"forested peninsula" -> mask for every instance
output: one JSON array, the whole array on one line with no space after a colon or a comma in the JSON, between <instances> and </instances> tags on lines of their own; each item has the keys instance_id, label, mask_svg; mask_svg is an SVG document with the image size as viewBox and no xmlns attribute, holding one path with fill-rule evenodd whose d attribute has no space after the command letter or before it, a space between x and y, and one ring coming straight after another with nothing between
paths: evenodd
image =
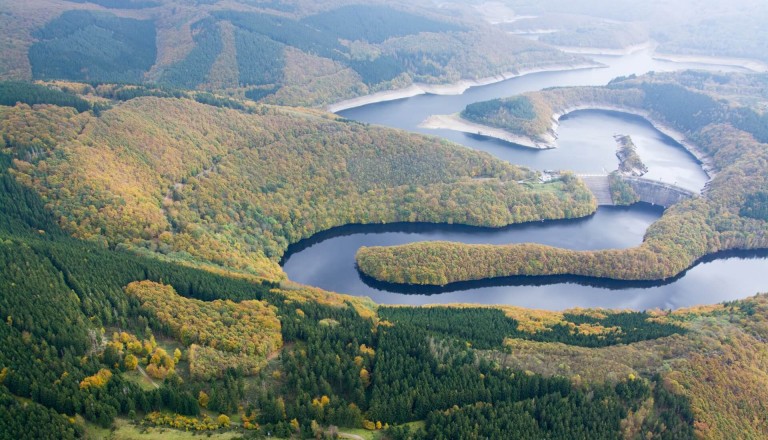
<instances>
[{"instance_id":1,"label":"forested peninsula","mask_svg":"<svg viewBox=\"0 0 768 440\"><path fill-rule=\"evenodd\" d=\"M13 159L12 173L18 181L39 193L65 230L75 236L113 248L126 248L185 263L232 269L274 281L285 278L277 263L288 245L326 229L347 224L421 222L497 226L537 220L583 217L595 211L595 200L581 181L570 176L543 184L536 173L438 139L385 128L371 127L315 111L248 104L228 99L199 101L145 89L145 95L125 100L104 98L121 94L113 88L69 84L72 102L85 99L109 107L96 113L66 106L59 95L52 95L58 104L0 106L0 124L7 154ZM27 92L39 103L40 86L30 86ZM25 86L16 84L19 97Z\"/></svg>"},{"instance_id":2,"label":"forested peninsula","mask_svg":"<svg viewBox=\"0 0 768 440\"><path fill-rule=\"evenodd\" d=\"M574 251L533 244L495 246L452 243L415 243L403 246L361 248L356 256L359 270L378 280L397 283L444 285L454 282L506 276L566 274L629 280L659 280L675 276L704 256L731 249L756 249L768 247L768 217L759 214L768 186L766 115L755 111L746 100L765 95L765 75L725 75L697 72L684 72L615 79L608 86L555 89L471 105L465 112L484 122L532 136L540 136L550 130L553 113L573 107L610 107L648 114L650 118L683 133L695 145L714 176L701 197L674 205L648 230L641 246L625 250Z\"/></svg>"}]
</instances>

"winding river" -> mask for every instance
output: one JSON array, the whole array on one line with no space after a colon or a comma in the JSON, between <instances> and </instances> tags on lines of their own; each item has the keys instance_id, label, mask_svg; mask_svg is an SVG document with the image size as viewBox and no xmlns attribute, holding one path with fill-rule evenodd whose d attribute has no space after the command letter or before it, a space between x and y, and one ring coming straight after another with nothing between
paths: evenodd
<instances>
[{"instance_id":1,"label":"winding river","mask_svg":"<svg viewBox=\"0 0 768 440\"><path fill-rule=\"evenodd\" d=\"M428 224L350 225L323 232L290 247L283 261L283 267L291 280L337 292L367 296L382 304L472 303L509 304L542 309L559 310L574 307L601 307L639 309L659 308L670 309L742 298L768 289L768 279L757 274L768 272L768 252L739 252L723 254L701 261L682 275L662 282L627 282L576 277L514 277L454 284L443 288L389 285L362 276L355 267L354 255L361 246L396 245L425 240L442 240L493 244L534 242L580 250L630 247L639 244L647 227L662 214L660 208L640 204L629 208L601 207L596 214L583 219L523 224L498 229ZM539 73L467 90L464 94L449 96L424 95L349 109L338 113L346 118L440 136L511 162L537 169L568 169L584 174L604 173L617 167L613 134L630 135L649 169L648 177L699 191L708 179L693 156L642 118L619 113L599 111L578 111L561 118L558 146L556 150L534 150L485 137L446 130L429 130L417 126L430 115L458 112L470 103L553 86L600 85L617 76L689 68L707 68L721 70L739 70L734 68L655 61L648 50L628 55L593 57L608 68Z\"/></svg>"}]
</instances>

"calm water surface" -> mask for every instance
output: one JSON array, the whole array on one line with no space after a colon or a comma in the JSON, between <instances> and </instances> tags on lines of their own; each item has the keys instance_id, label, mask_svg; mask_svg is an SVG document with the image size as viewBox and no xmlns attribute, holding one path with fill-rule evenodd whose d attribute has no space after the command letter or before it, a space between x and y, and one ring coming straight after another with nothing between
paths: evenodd
<instances>
[{"instance_id":1,"label":"calm water surface","mask_svg":"<svg viewBox=\"0 0 768 440\"><path fill-rule=\"evenodd\" d=\"M596 214L584 219L526 224L497 229L444 225L411 224L347 226L318 234L291 247L283 262L283 267L291 280L337 292L367 296L382 304L417 304L466 302L492 304L508 304L555 310L573 307L648 308L675 308L742 298L768 289L768 279L759 275L768 271L768 254L763 252L727 253L699 263L677 278L660 282L623 282L574 277L515 277L455 284L443 288L388 285L364 277L355 268L354 254L362 246L398 245L417 241L440 240L495 244L533 242L581 250L631 247L641 243L646 228L661 215L661 210L647 205L637 205L630 208L600 208ZM583 174L604 173L617 167L615 134L630 135L649 170L647 177L678 185L696 191L702 188L707 179L696 160L674 141L656 130L644 119L618 113L598 111L576 111L560 120L558 149L552 150L533 150L489 138L445 130L421 129L418 124L431 115L458 112L471 103L553 86L603 85L616 76L710 66L654 61L648 51L620 57L594 57L609 68L535 74L469 90L462 95L450 96L425 95L361 107L340 112L345 118L440 136L511 162L537 169L569 169ZM716 70L739 70L724 67Z\"/></svg>"}]
</instances>

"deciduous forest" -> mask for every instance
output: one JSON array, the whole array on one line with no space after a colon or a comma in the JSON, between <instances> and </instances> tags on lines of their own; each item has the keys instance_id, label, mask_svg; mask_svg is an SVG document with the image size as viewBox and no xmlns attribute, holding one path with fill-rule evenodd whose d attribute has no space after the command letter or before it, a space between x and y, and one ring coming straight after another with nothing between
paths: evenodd
<instances>
[{"instance_id":1,"label":"deciduous forest","mask_svg":"<svg viewBox=\"0 0 768 440\"><path fill-rule=\"evenodd\" d=\"M69 219L61 225L77 237L101 243L111 248L124 247L160 254L175 260L231 268L272 280L283 278L276 263L289 244L320 231L343 224L406 221L441 222L497 226L540 219L581 217L595 211L594 199L579 180L571 179L540 184L535 173L439 140L346 121L310 111L261 106L249 111L224 108L177 98L141 97L115 104L99 116L56 106L34 108L24 105L2 108L2 125L7 147L14 158L14 173L21 182L36 188L58 217ZM82 176L64 186L57 184L72 175ZM100 160L72 160L67 157L91 157L101 156ZM93 145L112 146L94 150Z\"/></svg>"}]
</instances>

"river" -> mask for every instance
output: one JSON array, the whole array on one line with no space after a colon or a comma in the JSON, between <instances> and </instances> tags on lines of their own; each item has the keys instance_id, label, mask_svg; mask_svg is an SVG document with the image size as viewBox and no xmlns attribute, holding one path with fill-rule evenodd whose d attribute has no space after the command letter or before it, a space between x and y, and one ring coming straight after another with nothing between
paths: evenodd
<instances>
[{"instance_id":1,"label":"river","mask_svg":"<svg viewBox=\"0 0 768 440\"><path fill-rule=\"evenodd\" d=\"M756 275L768 271L768 252L747 252L723 254L699 263L677 278L660 282L628 282L571 277L515 277L449 285L445 288L389 285L365 278L355 268L354 254L362 246L396 245L425 240L442 240L493 244L534 242L574 249L626 248L639 244L647 227L661 215L660 209L641 204L628 208L600 208L595 215L583 219L525 224L496 229L448 225L411 224L346 226L323 232L290 247L283 261L283 267L291 280L337 292L367 296L382 304L478 303L489 304L510 304L541 309L560 310L573 307L599 307L641 309L658 308L670 309L742 298L768 289L768 279ZM474 149L485 151L503 160L537 169L567 169L585 174L604 173L617 167L613 134L630 135L649 170L648 177L698 191L705 185L707 177L693 156L642 118L618 113L595 111L576 111L560 120L558 148L554 150L535 150L480 136L451 131L419 128L418 124L431 115L458 112L471 103L554 86L603 85L616 76L690 68L714 68L707 66L654 60L648 50L628 55L593 57L607 68L533 74L486 86L471 88L461 95L424 95L344 110L338 114L350 119L444 137ZM722 66L722 70L739 70Z\"/></svg>"}]
</instances>

